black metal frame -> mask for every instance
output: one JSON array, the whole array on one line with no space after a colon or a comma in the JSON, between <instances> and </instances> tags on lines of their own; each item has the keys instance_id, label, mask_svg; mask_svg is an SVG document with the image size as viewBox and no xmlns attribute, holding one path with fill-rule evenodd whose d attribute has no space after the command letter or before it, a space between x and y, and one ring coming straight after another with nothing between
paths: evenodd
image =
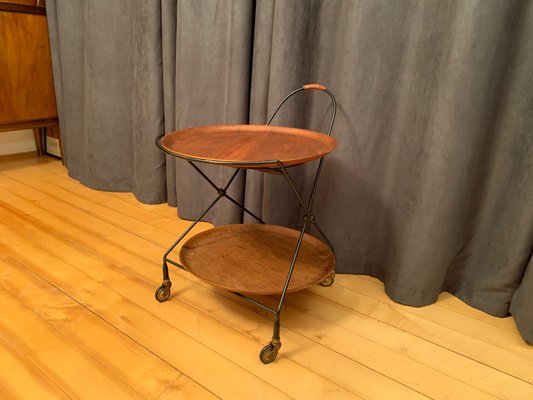
<instances>
[{"instance_id":1,"label":"black metal frame","mask_svg":"<svg viewBox=\"0 0 533 400\"><path fill-rule=\"evenodd\" d=\"M231 161L221 161L207 160L190 157L186 157L168 150L161 145L161 136L156 141L157 146L164 152L187 160L192 167L217 191L218 195L191 225L185 230L165 253L163 257L163 283L156 291L155 296L158 301L162 302L167 300L170 296L170 289L172 284L169 278L168 263L185 270L187 268L167 257L173 250L196 225L213 207L222 197L226 198L260 223L265 224L263 220L227 194L229 188L240 171L253 164L255 170L278 173L284 176L295 195L301 207L305 213L302 226L283 288L277 309L267 306L241 293L231 292L264 310L274 314L274 324L272 340L260 351L260 358L263 363L270 363L276 358L278 351L281 346L280 335L280 315L304 236L309 225L313 225L333 253L333 246L317 222L311 211L323 164L324 156L320 159L310 196L306 205L282 161L274 160L242 163ZM219 187L193 162L199 162L224 166L229 166L237 168L224 187ZM313 84L304 86L293 91L284 98L271 116L266 125L270 125L275 116L287 100L300 91L313 89L323 91L329 95L332 103L332 115L327 133L330 137L336 114L336 100L332 93L325 87ZM320 283L325 286L333 284L334 272ZM257 168L262 165L277 165L277 167Z\"/></svg>"}]
</instances>

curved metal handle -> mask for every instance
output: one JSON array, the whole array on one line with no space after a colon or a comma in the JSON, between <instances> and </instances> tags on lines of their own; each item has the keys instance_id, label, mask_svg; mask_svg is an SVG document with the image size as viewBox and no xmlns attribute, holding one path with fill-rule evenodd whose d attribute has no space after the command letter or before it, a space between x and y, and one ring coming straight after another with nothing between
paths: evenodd
<instances>
[{"instance_id":1,"label":"curved metal handle","mask_svg":"<svg viewBox=\"0 0 533 400\"><path fill-rule=\"evenodd\" d=\"M335 119L336 115L336 100L332 93L324 86L319 84L306 84L290 93L283 99L269 119L266 125L270 125L270 124L278 112L286 101L291 97L297 93L301 91L308 90L319 90L324 92L328 94L331 100L333 109L332 111L332 115L329 126L327 131L327 135L330 136Z\"/></svg>"}]
</instances>

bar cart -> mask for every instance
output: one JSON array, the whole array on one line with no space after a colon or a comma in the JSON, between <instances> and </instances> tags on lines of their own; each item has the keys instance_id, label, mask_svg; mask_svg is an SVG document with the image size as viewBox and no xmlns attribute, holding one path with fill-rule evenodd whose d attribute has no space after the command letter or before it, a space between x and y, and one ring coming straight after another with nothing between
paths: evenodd
<instances>
[{"instance_id":1,"label":"bar cart","mask_svg":"<svg viewBox=\"0 0 533 400\"><path fill-rule=\"evenodd\" d=\"M217 195L209 205L176 240L163 256L163 284L155 291L155 297L160 303L170 298L171 282L169 278L168 263L183 269L207 283L229 291L274 315L273 335L271 341L260 352L260 360L266 364L274 361L281 346L280 335L280 314L287 293L303 290L315 284L332 286L335 275L335 259L332 245L311 212L325 156L336 148L336 142L331 133L336 114L336 101L332 93L324 86L317 84L308 84L293 91L284 98L265 125L225 125L196 127L173 132L157 139L157 146L166 153L184 159L213 187ZM300 231L268 224L228 194L228 189L240 171L250 169L283 176L293 191L304 214ZM328 94L331 101L332 114L327 134L289 127L271 126L272 121L285 102L299 91L317 90ZM257 224L234 224L217 227L194 235L184 243L179 253L179 262L168 257L172 251L221 198L225 198L256 220ZM288 171L292 166L319 160L309 199L305 202L296 187ZM224 187L219 187L198 167L198 162L236 169ZM278 308L272 308L250 297L253 295L279 295ZM322 240L305 232L312 225Z\"/></svg>"}]
</instances>

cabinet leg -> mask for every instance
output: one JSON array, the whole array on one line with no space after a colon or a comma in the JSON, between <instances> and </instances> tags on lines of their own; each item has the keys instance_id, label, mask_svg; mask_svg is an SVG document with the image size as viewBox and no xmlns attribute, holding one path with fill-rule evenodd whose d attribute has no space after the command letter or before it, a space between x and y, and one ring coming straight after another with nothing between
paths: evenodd
<instances>
[{"instance_id":1,"label":"cabinet leg","mask_svg":"<svg viewBox=\"0 0 533 400\"><path fill-rule=\"evenodd\" d=\"M34 137L36 148L37 156L44 156L44 149L41 128L33 128Z\"/></svg>"}]
</instances>

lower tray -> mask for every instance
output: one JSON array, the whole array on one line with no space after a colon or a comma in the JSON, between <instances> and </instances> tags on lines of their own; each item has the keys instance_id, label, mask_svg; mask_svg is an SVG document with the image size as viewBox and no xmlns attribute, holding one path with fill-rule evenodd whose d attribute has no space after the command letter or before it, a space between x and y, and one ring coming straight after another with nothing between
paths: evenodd
<instances>
[{"instance_id":1,"label":"lower tray","mask_svg":"<svg viewBox=\"0 0 533 400\"><path fill-rule=\"evenodd\" d=\"M299 236L299 231L279 226L256 224L223 225L200 233L187 240L181 249L180 254L181 264L190 272L202 280L226 290L247 294L264 295L281 294ZM293 292L305 289L323 280L335 269L335 258L331 250L322 242L309 234L305 234L287 292Z\"/></svg>"}]
</instances>

